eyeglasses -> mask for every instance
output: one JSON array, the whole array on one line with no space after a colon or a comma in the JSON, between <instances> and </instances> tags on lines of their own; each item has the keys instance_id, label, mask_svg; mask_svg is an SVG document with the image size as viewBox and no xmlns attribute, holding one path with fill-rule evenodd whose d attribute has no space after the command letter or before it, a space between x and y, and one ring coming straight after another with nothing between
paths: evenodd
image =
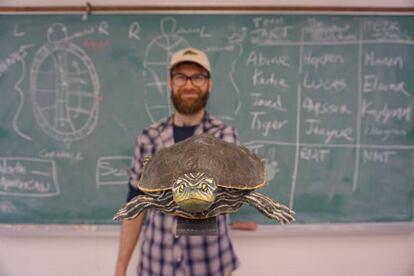
<instances>
[{"instance_id":1,"label":"eyeglasses","mask_svg":"<svg viewBox=\"0 0 414 276\"><path fill-rule=\"evenodd\" d=\"M179 87L183 86L186 84L188 80L191 80L191 83L195 86L200 87L206 84L206 83L209 78L209 76L204 74L195 74L191 76L188 76L184 74L178 73L176 74L172 74L171 77L173 84Z\"/></svg>"}]
</instances>

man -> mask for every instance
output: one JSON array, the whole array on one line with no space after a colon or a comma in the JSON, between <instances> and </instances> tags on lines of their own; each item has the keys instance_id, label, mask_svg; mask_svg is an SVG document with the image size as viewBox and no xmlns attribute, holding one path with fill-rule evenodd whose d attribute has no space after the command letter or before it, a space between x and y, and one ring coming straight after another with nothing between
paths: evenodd
<instances>
[{"instance_id":1,"label":"man","mask_svg":"<svg viewBox=\"0 0 414 276\"><path fill-rule=\"evenodd\" d=\"M197 49L187 48L177 52L172 56L169 68L170 72L169 85L171 92L171 99L176 111L172 116L143 130L137 138L134 162L130 176L128 201L141 192L134 187L135 181L140 177L144 158L155 153L163 147L168 147L193 135L198 135L202 133L210 133L230 143L238 143L236 130L226 125L206 112L205 108L212 85L210 77L211 71L209 61L205 53ZM227 217L222 215L217 218L217 236L175 236L176 218L154 210L147 211L143 234L139 264L137 270L139 275L155 276L160 275L166 276L171 275L229 276L238 265L238 261L228 234ZM144 215L140 214L135 220L123 221L121 228L119 251L116 269L116 276L125 275L129 261L138 240L144 220Z\"/></svg>"}]
</instances>

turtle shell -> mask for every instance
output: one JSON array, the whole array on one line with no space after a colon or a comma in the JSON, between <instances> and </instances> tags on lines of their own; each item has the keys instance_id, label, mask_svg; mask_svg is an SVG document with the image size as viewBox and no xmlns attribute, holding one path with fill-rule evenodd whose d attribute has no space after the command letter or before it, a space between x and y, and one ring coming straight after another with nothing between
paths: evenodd
<instances>
[{"instance_id":1,"label":"turtle shell","mask_svg":"<svg viewBox=\"0 0 414 276\"><path fill-rule=\"evenodd\" d=\"M143 192L153 192L171 189L176 179L186 173L204 172L215 179L216 183L219 187L235 189L242 189L246 190L259 188L265 184L264 165L260 158L245 147L226 142L209 134L200 134L202 135L193 136L170 147L161 149L145 164L138 186Z\"/></svg>"}]
</instances>

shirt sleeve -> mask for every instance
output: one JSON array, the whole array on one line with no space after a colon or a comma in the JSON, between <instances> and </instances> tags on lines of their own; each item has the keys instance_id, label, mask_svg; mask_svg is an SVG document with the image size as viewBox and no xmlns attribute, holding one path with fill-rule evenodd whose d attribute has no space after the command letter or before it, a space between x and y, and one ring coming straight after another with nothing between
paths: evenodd
<instances>
[{"instance_id":1,"label":"shirt sleeve","mask_svg":"<svg viewBox=\"0 0 414 276\"><path fill-rule=\"evenodd\" d=\"M240 145L240 144L237 131L234 127L227 126L223 126L225 127L221 128L219 134L219 138L229 143L234 143L232 144Z\"/></svg>"},{"instance_id":2,"label":"shirt sleeve","mask_svg":"<svg viewBox=\"0 0 414 276\"><path fill-rule=\"evenodd\" d=\"M152 140L149 136L147 130L145 130L137 137L135 145L133 163L129 173L128 192L127 201L129 201L133 198L138 195L144 194L137 186L137 182L141 175L143 166L143 162L144 158L154 153L154 144Z\"/></svg>"},{"instance_id":3,"label":"shirt sleeve","mask_svg":"<svg viewBox=\"0 0 414 276\"><path fill-rule=\"evenodd\" d=\"M143 195L145 193L143 192L135 186L133 186L129 181L128 185L128 189L127 202L128 202L135 197L139 195Z\"/></svg>"}]
</instances>

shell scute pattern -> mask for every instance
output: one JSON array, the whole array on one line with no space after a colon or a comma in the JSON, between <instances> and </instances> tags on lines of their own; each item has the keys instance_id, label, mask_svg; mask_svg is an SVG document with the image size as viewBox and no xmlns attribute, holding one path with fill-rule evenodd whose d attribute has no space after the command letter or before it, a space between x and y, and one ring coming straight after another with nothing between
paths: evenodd
<instances>
[{"instance_id":1,"label":"shell scute pattern","mask_svg":"<svg viewBox=\"0 0 414 276\"><path fill-rule=\"evenodd\" d=\"M202 171L211 175L216 179L217 185L224 188L241 189L255 189L259 188L265 184L264 167L263 162L255 155L245 148L234 144L228 143L208 134L203 134L187 139L168 148L161 149L158 153L145 164L141 179L138 182L139 188L144 191L161 191L171 189L174 182L178 177L186 173Z\"/></svg>"}]
</instances>

